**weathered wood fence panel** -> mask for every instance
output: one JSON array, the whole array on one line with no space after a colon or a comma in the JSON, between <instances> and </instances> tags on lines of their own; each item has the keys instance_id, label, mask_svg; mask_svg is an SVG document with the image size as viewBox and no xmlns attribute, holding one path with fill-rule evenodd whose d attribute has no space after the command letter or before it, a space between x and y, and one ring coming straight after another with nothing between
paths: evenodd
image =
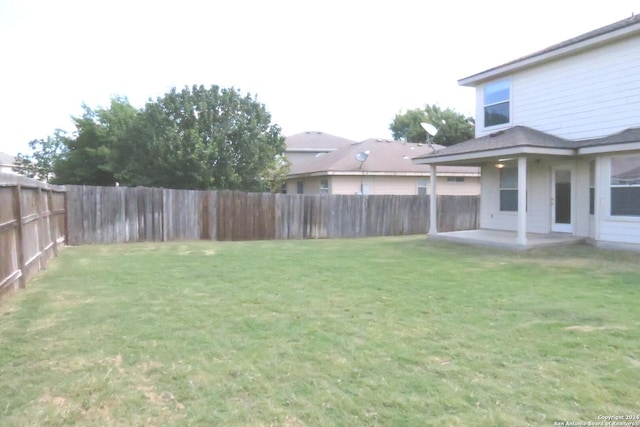
<instances>
[{"instance_id":1,"label":"weathered wood fence panel","mask_svg":"<svg viewBox=\"0 0 640 427\"><path fill-rule=\"evenodd\" d=\"M30 278L39 271L46 268L48 260L58 254L58 247L65 242L65 195L64 188L49 185L30 179L11 174L0 174L0 296L19 287L24 287Z\"/></svg>"},{"instance_id":2,"label":"weathered wood fence panel","mask_svg":"<svg viewBox=\"0 0 640 427\"><path fill-rule=\"evenodd\" d=\"M426 233L429 227L429 198L422 196L370 195L289 195L266 193L248 193L236 191L203 191L142 188L67 186L69 243L73 245L89 243L114 243L140 241L155 241L208 239L225 241L234 240L307 239L405 235ZM477 228L479 198L475 196L438 196L438 231L448 231Z\"/></svg>"}]
</instances>

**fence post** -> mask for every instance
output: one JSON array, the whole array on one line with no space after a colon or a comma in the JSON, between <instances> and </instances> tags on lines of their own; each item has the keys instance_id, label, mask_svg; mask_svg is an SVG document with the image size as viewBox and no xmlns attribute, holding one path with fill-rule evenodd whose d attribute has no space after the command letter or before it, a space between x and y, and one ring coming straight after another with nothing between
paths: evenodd
<instances>
[{"instance_id":1,"label":"fence post","mask_svg":"<svg viewBox=\"0 0 640 427\"><path fill-rule=\"evenodd\" d=\"M13 209L17 224L16 235L17 240L16 245L18 267L20 271L19 285L20 289L25 287L25 266L24 251L23 228L22 214L21 197L21 193L22 189L20 183L14 187L14 199L13 197L14 204Z\"/></svg>"},{"instance_id":2,"label":"fence post","mask_svg":"<svg viewBox=\"0 0 640 427\"><path fill-rule=\"evenodd\" d=\"M46 269L47 263L46 258L44 253L46 245L45 240L43 236L44 232L44 223L43 200L42 194L43 196L42 188L39 186L37 190L36 207L37 218L36 223L36 235L38 239L38 249L40 253L40 256L38 261L39 265L39 270Z\"/></svg>"}]
</instances>

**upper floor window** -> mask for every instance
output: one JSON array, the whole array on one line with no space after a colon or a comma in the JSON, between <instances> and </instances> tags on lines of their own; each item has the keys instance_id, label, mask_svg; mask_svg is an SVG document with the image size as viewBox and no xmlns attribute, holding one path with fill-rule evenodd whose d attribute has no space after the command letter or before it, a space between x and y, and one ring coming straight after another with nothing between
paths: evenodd
<instances>
[{"instance_id":1,"label":"upper floor window","mask_svg":"<svg viewBox=\"0 0 640 427\"><path fill-rule=\"evenodd\" d=\"M506 79L487 84L484 87L484 126L488 127L508 123L510 122L510 79Z\"/></svg>"},{"instance_id":2,"label":"upper floor window","mask_svg":"<svg viewBox=\"0 0 640 427\"><path fill-rule=\"evenodd\" d=\"M640 216L640 155L629 155L625 156L613 157L611 161L611 215L618 216Z\"/></svg>"}]
</instances>

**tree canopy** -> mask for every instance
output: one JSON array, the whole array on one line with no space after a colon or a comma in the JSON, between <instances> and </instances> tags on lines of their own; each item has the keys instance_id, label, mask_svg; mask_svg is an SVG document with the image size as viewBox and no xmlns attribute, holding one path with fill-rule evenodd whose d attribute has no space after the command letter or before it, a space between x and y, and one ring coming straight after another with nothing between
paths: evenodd
<instances>
[{"instance_id":1,"label":"tree canopy","mask_svg":"<svg viewBox=\"0 0 640 427\"><path fill-rule=\"evenodd\" d=\"M394 139L410 142L427 142L427 134L420 124L423 122L428 123L436 127L438 131L432 142L445 146L452 145L473 138L475 134L474 126L475 122L472 117L465 116L449 108L443 110L436 105L431 105L427 104L424 108L418 108L409 110L403 113L397 113L389 127Z\"/></svg>"},{"instance_id":2,"label":"tree canopy","mask_svg":"<svg viewBox=\"0 0 640 427\"><path fill-rule=\"evenodd\" d=\"M113 98L109 107L93 110L85 105L83 116L73 118L76 130L72 136L59 134L44 140L35 141L31 147L34 152L31 156L20 155L20 162L51 166L52 182L62 184L111 185L117 183L128 186L156 186L170 188L201 189L236 189L248 191L263 191L276 187L287 168L280 158L285 147L280 128L271 122L271 117L265 107L249 94L243 95L234 88L194 86L178 90L174 88L155 100L149 100L142 109L135 109L126 98Z\"/></svg>"}]
</instances>

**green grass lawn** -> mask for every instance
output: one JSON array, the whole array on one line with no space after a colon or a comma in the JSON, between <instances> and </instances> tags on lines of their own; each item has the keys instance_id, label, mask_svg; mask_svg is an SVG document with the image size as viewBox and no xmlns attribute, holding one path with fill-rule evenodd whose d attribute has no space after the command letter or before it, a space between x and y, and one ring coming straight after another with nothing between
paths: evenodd
<instances>
[{"instance_id":1,"label":"green grass lawn","mask_svg":"<svg viewBox=\"0 0 640 427\"><path fill-rule=\"evenodd\" d=\"M515 253L430 242L422 237L226 243L200 242L69 247L23 291L16 292L0 303L0 425L162 426L166 425L259 426L554 426L554 421L597 422L600 415L640 414L640 274L638 254L601 251L585 246Z\"/></svg>"}]
</instances>

